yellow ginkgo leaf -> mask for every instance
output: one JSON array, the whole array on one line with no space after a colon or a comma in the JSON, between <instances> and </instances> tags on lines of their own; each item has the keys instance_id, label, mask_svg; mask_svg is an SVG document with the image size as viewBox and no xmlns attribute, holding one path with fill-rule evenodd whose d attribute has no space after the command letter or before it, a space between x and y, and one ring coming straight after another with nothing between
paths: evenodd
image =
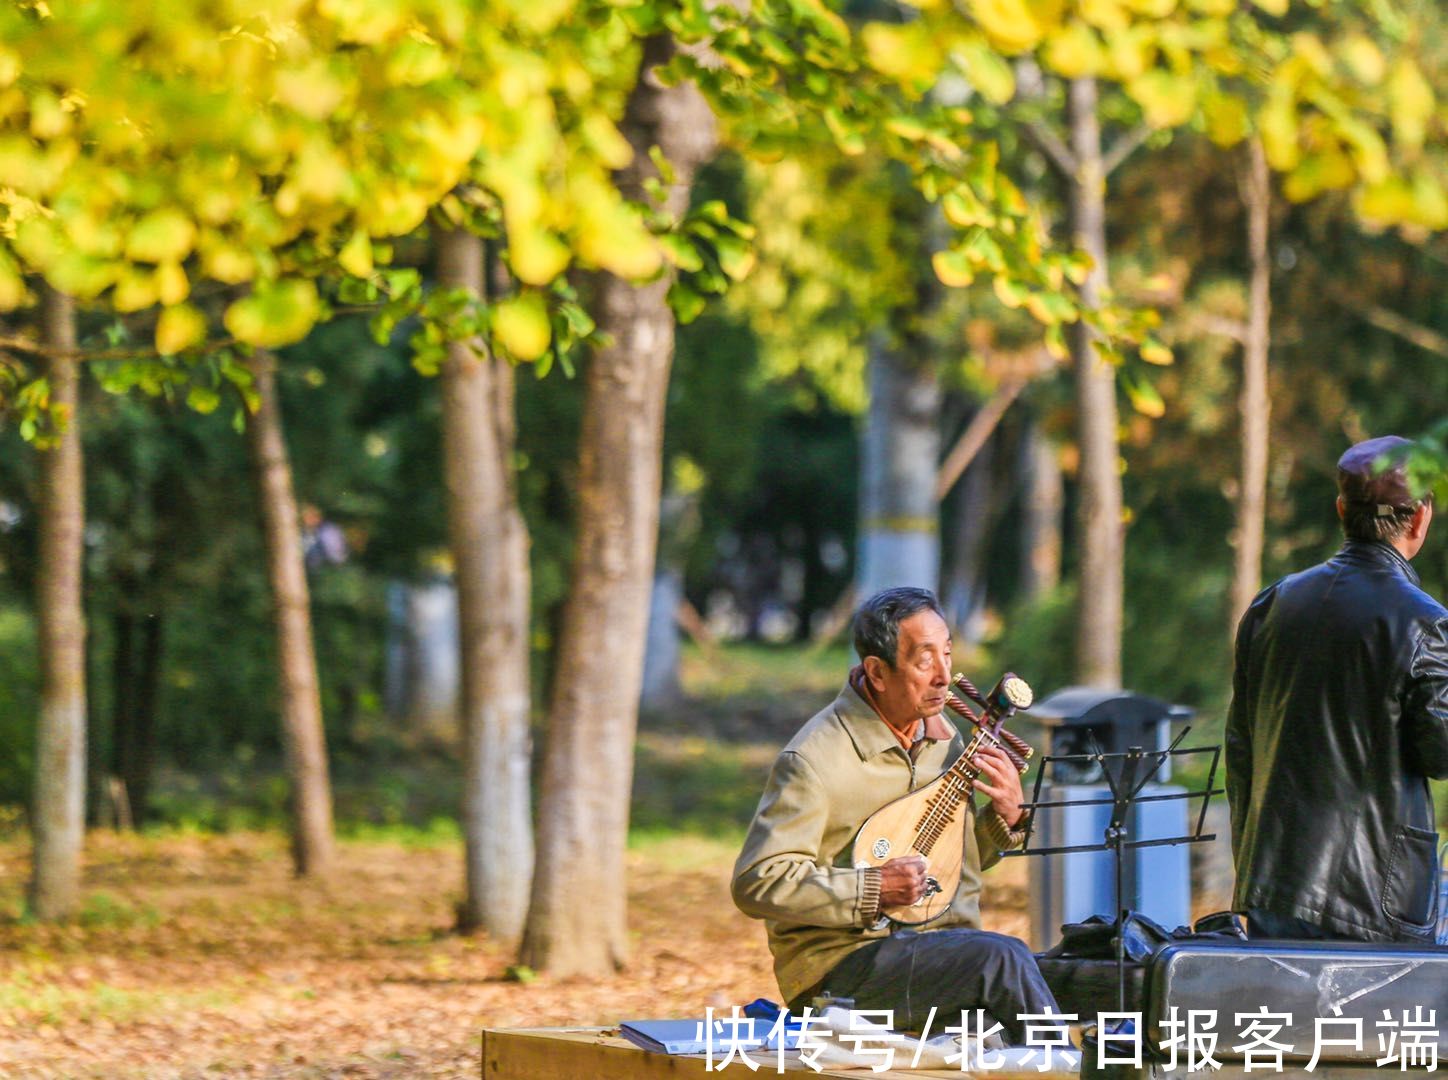
<instances>
[{"instance_id":1,"label":"yellow ginkgo leaf","mask_svg":"<svg viewBox=\"0 0 1448 1080\"><path fill-rule=\"evenodd\" d=\"M1432 88L1412 59L1403 58L1394 65L1387 86L1395 138L1405 146L1415 149L1423 144L1428 124L1433 116L1434 98Z\"/></svg>"},{"instance_id":2,"label":"yellow ginkgo leaf","mask_svg":"<svg viewBox=\"0 0 1448 1080\"><path fill-rule=\"evenodd\" d=\"M356 230L338 253L338 262L346 272L356 277L363 278L370 276L373 270L373 256L370 236L363 230Z\"/></svg>"},{"instance_id":3,"label":"yellow ginkgo leaf","mask_svg":"<svg viewBox=\"0 0 1448 1080\"><path fill-rule=\"evenodd\" d=\"M147 214L133 225L125 245L125 255L129 260L157 263L182 261L191 252L196 236L196 226L185 214L175 208L163 208Z\"/></svg>"},{"instance_id":4,"label":"yellow ginkgo leaf","mask_svg":"<svg viewBox=\"0 0 1448 1080\"><path fill-rule=\"evenodd\" d=\"M165 308L159 316L155 333L155 343L158 351L163 355L172 355L205 341L207 327L205 318L200 311L187 303Z\"/></svg>"},{"instance_id":5,"label":"yellow ginkgo leaf","mask_svg":"<svg viewBox=\"0 0 1448 1080\"><path fill-rule=\"evenodd\" d=\"M500 344L516 359L524 361L537 360L547 349L552 336L545 303L541 295L533 291L527 291L501 302L493 310L493 331Z\"/></svg>"},{"instance_id":6,"label":"yellow ginkgo leaf","mask_svg":"<svg viewBox=\"0 0 1448 1080\"><path fill-rule=\"evenodd\" d=\"M222 319L228 331L242 342L266 348L278 347L299 341L309 333L319 314L320 304L314 283L307 279L291 278L257 284L252 294L231 304Z\"/></svg>"},{"instance_id":7,"label":"yellow ginkgo leaf","mask_svg":"<svg viewBox=\"0 0 1448 1080\"><path fill-rule=\"evenodd\" d=\"M957 249L949 249L934 253L932 257L932 266L938 279L948 287L967 287L974 281L974 272L966 255Z\"/></svg>"}]
</instances>

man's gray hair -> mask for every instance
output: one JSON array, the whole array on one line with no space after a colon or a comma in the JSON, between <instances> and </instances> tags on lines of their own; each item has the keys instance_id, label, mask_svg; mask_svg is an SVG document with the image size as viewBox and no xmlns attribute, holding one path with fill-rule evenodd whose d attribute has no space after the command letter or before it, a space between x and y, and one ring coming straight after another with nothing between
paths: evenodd
<instances>
[{"instance_id":1,"label":"man's gray hair","mask_svg":"<svg viewBox=\"0 0 1448 1080\"><path fill-rule=\"evenodd\" d=\"M944 620L945 615L935 595L928 590L914 587L897 587L878 592L864 602L853 617L852 631L855 650L862 661L871 655L880 658L891 668L895 667L898 650L898 629L902 621L922 611L932 611Z\"/></svg>"}]
</instances>

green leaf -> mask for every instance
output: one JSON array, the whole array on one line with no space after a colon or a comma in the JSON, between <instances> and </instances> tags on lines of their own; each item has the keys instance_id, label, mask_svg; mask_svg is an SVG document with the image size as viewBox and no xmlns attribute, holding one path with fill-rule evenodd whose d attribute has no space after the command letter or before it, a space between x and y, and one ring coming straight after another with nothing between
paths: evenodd
<instances>
[{"instance_id":1,"label":"green leaf","mask_svg":"<svg viewBox=\"0 0 1448 1080\"><path fill-rule=\"evenodd\" d=\"M203 414L210 414L220 405L221 397L217 391L209 387L194 385L188 390L187 401L188 406L197 412Z\"/></svg>"},{"instance_id":2,"label":"green leaf","mask_svg":"<svg viewBox=\"0 0 1448 1080\"><path fill-rule=\"evenodd\" d=\"M664 233L659 238L662 249L667 260L677 268L686 272L697 272L703 268L703 260L694 245L687 237L676 233Z\"/></svg>"},{"instance_id":3,"label":"green leaf","mask_svg":"<svg viewBox=\"0 0 1448 1080\"><path fill-rule=\"evenodd\" d=\"M675 281L669 290L667 300L677 319L680 324L689 324L701 314L706 305L705 298L681 282Z\"/></svg>"},{"instance_id":4,"label":"green leaf","mask_svg":"<svg viewBox=\"0 0 1448 1080\"><path fill-rule=\"evenodd\" d=\"M186 215L175 209L167 208L154 211L141 218L132 228L126 242L125 253L129 260L154 263L180 262L191 252L196 236L196 226Z\"/></svg>"}]
</instances>

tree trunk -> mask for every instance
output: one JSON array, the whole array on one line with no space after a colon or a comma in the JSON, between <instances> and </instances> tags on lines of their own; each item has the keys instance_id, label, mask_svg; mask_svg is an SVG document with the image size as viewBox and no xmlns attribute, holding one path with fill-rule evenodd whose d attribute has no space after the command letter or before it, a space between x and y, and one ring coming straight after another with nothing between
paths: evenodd
<instances>
[{"instance_id":1,"label":"tree trunk","mask_svg":"<svg viewBox=\"0 0 1448 1080\"><path fill-rule=\"evenodd\" d=\"M993 475L994 440L987 437L964 472L954 506L952 540L953 545L948 575L941 589L944 606L959 643L973 645L981 641L986 594L985 558L989 533L996 516L993 511L994 480Z\"/></svg>"},{"instance_id":2,"label":"tree trunk","mask_svg":"<svg viewBox=\"0 0 1448 1080\"><path fill-rule=\"evenodd\" d=\"M1082 544L1076 643L1076 681L1089 686L1118 687L1121 680L1120 660L1123 619L1124 544L1114 369L1091 348L1091 330L1080 320L1070 326L1070 346L1075 376L1078 439L1080 452L1080 520ZM1107 285L1107 250L1105 228L1105 176L1097 111L1097 88L1093 78L1073 79L1068 86L1068 123L1076 171L1069 184L1073 243L1095 261L1080 289L1081 302L1090 309L1099 305Z\"/></svg>"},{"instance_id":3,"label":"tree trunk","mask_svg":"<svg viewBox=\"0 0 1448 1080\"><path fill-rule=\"evenodd\" d=\"M512 461L514 446L514 388L512 367L491 357L477 341L450 342L442 376L445 473L448 495L448 524L457 590L461 686L461 729L465 758L463 821L465 839L466 893L458 923L465 932L481 928L498 940L516 943L524 927L534 858L530 797L530 707L529 664L530 578L527 531L517 504ZM466 288L480 298L487 295L482 239L465 231L452 229L438 234L437 265L440 288Z\"/></svg>"},{"instance_id":4,"label":"tree trunk","mask_svg":"<svg viewBox=\"0 0 1448 1080\"><path fill-rule=\"evenodd\" d=\"M1271 312L1269 239L1271 194L1269 169L1260 142L1254 139L1248 142L1248 162L1241 172L1240 185L1248 217L1248 245L1251 270L1247 330L1243 354L1243 379L1240 400L1242 452L1240 492L1238 496L1234 572L1231 599L1230 631L1234 636L1237 624L1260 588L1269 443L1270 400L1268 393L1268 362Z\"/></svg>"},{"instance_id":5,"label":"tree trunk","mask_svg":"<svg viewBox=\"0 0 1448 1080\"><path fill-rule=\"evenodd\" d=\"M625 849L641 671L660 504L663 413L674 344L674 321L666 300L668 278L637 287L611 277L600 277L597 298L599 324L613 342L591 359L580 445L578 533L571 588L564 615L549 719L539 819L539 864L521 957L527 965L560 973L607 974L621 967L627 959ZM715 133L709 108L691 84L662 88L651 71L674 53L673 39L655 36L645 44L642 72L627 105L622 128L634 148L634 161L616 178L626 196L643 199L643 180L654 172L647 150L657 144L674 167L677 182L668 189L668 210L682 213L696 168L714 151Z\"/></svg>"},{"instance_id":6,"label":"tree trunk","mask_svg":"<svg viewBox=\"0 0 1448 1080\"><path fill-rule=\"evenodd\" d=\"M267 560L267 573L273 600L280 674L280 704L286 765L291 784L294 866L298 875L323 875L329 868L333 855L332 806L319 686L311 624L309 590L305 575L300 528L275 381L275 359L268 353L257 351L249 363L259 403L247 426L247 439L253 466Z\"/></svg>"},{"instance_id":7,"label":"tree trunk","mask_svg":"<svg viewBox=\"0 0 1448 1080\"><path fill-rule=\"evenodd\" d=\"M1062 519L1064 504L1062 473L1056 449L1033 421L1028 426L1022 442L1024 506L1022 521L1021 595L1027 603L1037 601L1056 587L1060 581L1062 548Z\"/></svg>"},{"instance_id":8,"label":"tree trunk","mask_svg":"<svg viewBox=\"0 0 1448 1080\"><path fill-rule=\"evenodd\" d=\"M79 408L79 362L71 356L50 359L47 373L53 410L67 425L56 446L42 453L40 462L38 598L41 698L37 732L33 818L34 855L29 897L31 912L39 919L66 919L79 905L85 803L86 717L85 625L82 601L84 487ZM46 344L57 350L76 349L74 304L70 299L46 288L42 315Z\"/></svg>"},{"instance_id":9,"label":"tree trunk","mask_svg":"<svg viewBox=\"0 0 1448 1080\"><path fill-rule=\"evenodd\" d=\"M143 602L124 593L113 618L114 654L112 660L112 723L109 774L123 785L133 824L138 826L144 821L154 757L155 716L163 645L163 620L160 611L152 611L138 617L136 607Z\"/></svg>"},{"instance_id":10,"label":"tree trunk","mask_svg":"<svg viewBox=\"0 0 1448 1080\"><path fill-rule=\"evenodd\" d=\"M640 700L641 707L646 710L660 710L676 706L682 695L679 668L681 648L681 636L677 615L679 607L684 598L682 573L678 568L660 559L655 573L650 596Z\"/></svg>"},{"instance_id":11,"label":"tree trunk","mask_svg":"<svg viewBox=\"0 0 1448 1080\"><path fill-rule=\"evenodd\" d=\"M939 508L936 483L940 451L940 413L942 398L936 365L923 357L908 357L878 337L871 343L869 363L870 395L861 455L860 520L856 581L856 595L862 601L881 589L898 586L913 586L936 590L940 583Z\"/></svg>"}]
</instances>

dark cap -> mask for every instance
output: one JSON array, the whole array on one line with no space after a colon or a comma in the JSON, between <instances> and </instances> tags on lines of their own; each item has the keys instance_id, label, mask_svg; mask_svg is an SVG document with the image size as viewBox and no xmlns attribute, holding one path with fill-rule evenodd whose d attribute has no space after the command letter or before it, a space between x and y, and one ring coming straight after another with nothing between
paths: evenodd
<instances>
[{"instance_id":1,"label":"dark cap","mask_svg":"<svg viewBox=\"0 0 1448 1080\"><path fill-rule=\"evenodd\" d=\"M1389 516L1393 510L1413 507L1422 495L1415 496L1411 488L1405 463L1407 452L1413 445L1410 440L1396 436L1384 436L1359 442L1348 449L1338 461L1338 489L1344 500L1350 503L1375 506L1379 517Z\"/></svg>"}]
</instances>

